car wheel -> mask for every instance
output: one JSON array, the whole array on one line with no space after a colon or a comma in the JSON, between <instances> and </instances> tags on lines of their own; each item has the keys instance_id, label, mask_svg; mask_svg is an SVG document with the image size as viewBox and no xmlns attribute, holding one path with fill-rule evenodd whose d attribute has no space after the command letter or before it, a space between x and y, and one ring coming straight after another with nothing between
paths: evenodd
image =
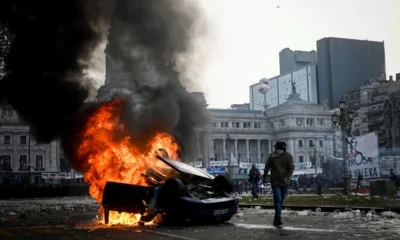
<instances>
[{"instance_id":1,"label":"car wheel","mask_svg":"<svg viewBox=\"0 0 400 240\"><path fill-rule=\"evenodd\" d=\"M232 193L234 192L234 188L233 185L225 176L219 175L220 176L216 176L211 184L211 186L212 186L219 190L224 191L228 193Z\"/></svg>"},{"instance_id":2,"label":"car wheel","mask_svg":"<svg viewBox=\"0 0 400 240\"><path fill-rule=\"evenodd\" d=\"M184 186L180 179L174 178L172 179L168 179L160 190L158 200L158 206L160 206L165 212L168 216L174 218L179 214L179 210L180 198L184 196Z\"/></svg>"}]
</instances>

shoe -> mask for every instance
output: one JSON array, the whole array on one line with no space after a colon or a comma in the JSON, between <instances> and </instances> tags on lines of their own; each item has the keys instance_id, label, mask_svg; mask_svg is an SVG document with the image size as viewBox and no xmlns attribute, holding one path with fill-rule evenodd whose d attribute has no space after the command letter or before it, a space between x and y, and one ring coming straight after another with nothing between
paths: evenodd
<instances>
[{"instance_id":1,"label":"shoe","mask_svg":"<svg viewBox=\"0 0 400 240\"><path fill-rule=\"evenodd\" d=\"M273 222L273 225L277 227L280 227L282 224L283 226L283 224L280 217L276 217Z\"/></svg>"}]
</instances>

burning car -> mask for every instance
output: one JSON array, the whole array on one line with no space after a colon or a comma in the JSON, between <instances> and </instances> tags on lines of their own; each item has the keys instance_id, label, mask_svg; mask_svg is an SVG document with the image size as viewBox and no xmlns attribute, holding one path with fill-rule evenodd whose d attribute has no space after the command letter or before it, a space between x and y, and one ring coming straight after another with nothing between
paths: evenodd
<instances>
[{"instance_id":1,"label":"burning car","mask_svg":"<svg viewBox=\"0 0 400 240\"><path fill-rule=\"evenodd\" d=\"M102 198L102 205L104 212L104 220L105 224L109 224L109 211L115 211L121 213L141 214L141 221L146 222L152 221L157 214L164 214L167 219L174 222L178 221L187 220L199 222L224 222L229 221L238 209L238 198L233 189L233 186L225 176L219 176L215 177L198 168L196 168L182 162L171 160L166 156L158 156L156 157L172 168L176 173L173 178L163 179L163 175L151 170L144 174L151 186L143 186L112 182L107 182L105 186Z\"/></svg>"}]
</instances>

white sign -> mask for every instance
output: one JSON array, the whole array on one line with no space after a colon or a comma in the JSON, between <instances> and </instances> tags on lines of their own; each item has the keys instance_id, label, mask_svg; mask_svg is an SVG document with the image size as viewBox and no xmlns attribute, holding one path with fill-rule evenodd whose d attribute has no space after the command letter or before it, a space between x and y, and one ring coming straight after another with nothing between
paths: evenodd
<instances>
[{"instance_id":1,"label":"white sign","mask_svg":"<svg viewBox=\"0 0 400 240\"><path fill-rule=\"evenodd\" d=\"M210 167L223 166L228 166L228 161L226 160L224 161L210 161Z\"/></svg>"},{"instance_id":2,"label":"white sign","mask_svg":"<svg viewBox=\"0 0 400 240\"><path fill-rule=\"evenodd\" d=\"M378 139L376 133L370 133L359 137L348 138L349 143L347 147L348 151L348 162L351 178L352 179L357 179L358 173L362 173L365 179L380 177L379 173L378 144Z\"/></svg>"},{"instance_id":3,"label":"white sign","mask_svg":"<svg viewBox=\"0 0 400 240\"><path fill-rule=\"evenodd\" d=\"M75 173L73 178L72 174L73 175L72 173L42 173L42 179L71 179L82 178L83 176L83 175L79 173Z\"/></svg>"},{"instance_id":4,"label":"white sign","mask_svg":"<svg viewBox=\"0 0 400 240\"><path fill-rule=\"evenodd\" d=\"M265 166L265 164L251 163L245 163L241 162L239 165L239 168L244 169L251 169L253 164L257 165L256 166L256 168L258 168L260 170L264 170Z\"/></svg>"},{"instance_id":5,"label":"white sign","mask_svg":"<svg viewBox=\"0 0 400 240\"><path fill-rule=\"evenodd\" d=\"M188 165L190 165L197 168L202 168L202 161L195 161L197 162L192 162Z\"/></svg>"},{"instance_id":6,"label":"white sign","mask_svg":"<svg viewBox=\"0 0 400 240\"><path fill-rule=\"evenodd\" d=\"M295 163L294 166L295 164L295 169L299 169L310 168L312 167L312 163L310 162L303 162L299 163Z\"/></svg>"}]
</instances>

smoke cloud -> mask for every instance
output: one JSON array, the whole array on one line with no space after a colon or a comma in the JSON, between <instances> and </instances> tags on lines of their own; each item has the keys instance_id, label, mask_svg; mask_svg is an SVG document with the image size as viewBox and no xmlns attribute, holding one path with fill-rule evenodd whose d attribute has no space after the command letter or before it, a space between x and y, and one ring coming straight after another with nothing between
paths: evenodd
<instances>
[{"instance_id":1,"label":"smoke cloud","mask_svg":"<svg viewBox=\"0 0 400 240\"><path fill-rule=\"evenodd\" d=\"M194 43L206 35L207 30L202 23L203 16L201 10L195 1L176 0L166 1L129 1L125 0L115 2L106 52L107 75L103 94L101 89L98 98L104 100L110 99L111 95L115 92L129 99L128 109L124 117L126 125L130 128L130 132L134 135L133 139L140 139L136 144L144 143L158 131L170 133L176 138L186 157L193 157L194 148L194 129L207 123L209 117L204 100L188 92L183 86L193 86L196 80L189 77L192 67L199 67L195 61L190 61L196 53ZM178 74L179 69L186 73L183 78L179 79ZM122 94L126 91L130 94Z\"/></svg>"},{"instance_id":2,"label":"smoke cloud","mask_svg":"<svg viewBox=\"0 0 400 240\"><path fill-rule=\"evenodd\" d=\"M182 147L184 155L192 156L193 148L194 128L203 126L210 119L205 104L205 99L188 92L182 85L191 87L197 83L192 75L200 70L201 54L195 50L196 42L207 33L201 10L195 1L175 0L166 1L156 0L120 0L116 1L100 0L29 0L16 1L2 0L0 8L4 13L0 20L8 25L8 30L13 37L5 62L5 76L0 82L0 100L7 100L16 109L20 116L31 124L33 132L38 140L46 142L58 138L63 138L67 154L73 150L74 131L79 130L87 115L102 101L109 101L115 94L128 100L123 119L133 139L141 139L139 143L143 144L157 131L171 133ZM99 49L108 37L108 43L105 50L107 71L105 85L98 91L98 102L87 102L97 94L98 83L92 71L103 67ZM183 77L179 79L177 71L183 71Z\"/></svg>"},{"instance_id":3,"label":"smoke cloud","mask_svg":"<svg viewBox=\"0 0 400 240\"><path fill-rule=\"evenodd\" d=\"M33 133L39 141L47 142L56 138L63 137L69 130L71 118L78 114L86 99L96 93L93 82L88 73L93 66L92 58L94 51L105 38L105 27L111 12L107 9L108 1L99 0L45 0L41 1L27 0L16 1L8 0L2 0L0 7L2 11L1 22L5 24L12 37L11 45L5 60L5 70L6 74L0 82L0 95L3 100L5 99L13 106L20 116L31 124Z\"/></svg>"}]
</instances>

